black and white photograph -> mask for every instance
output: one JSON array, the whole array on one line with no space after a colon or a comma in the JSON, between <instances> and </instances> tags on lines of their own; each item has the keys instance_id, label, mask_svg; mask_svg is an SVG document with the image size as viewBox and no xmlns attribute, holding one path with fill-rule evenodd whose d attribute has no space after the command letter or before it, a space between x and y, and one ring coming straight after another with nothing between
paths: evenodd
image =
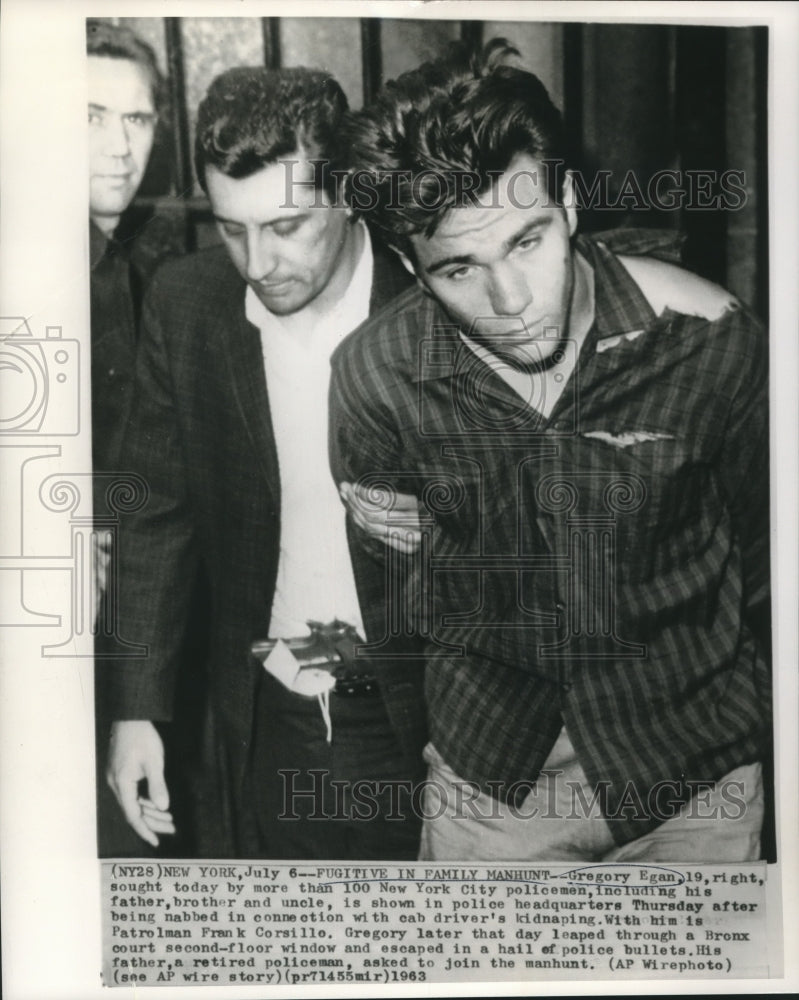
<instances>
[{"instance_id":1,"label":"black and white photograph","mask_svg":"<svg viewBox=\"0 0 799 1000\"><path fill-rule=\"evenodd\" d=\"M80 3L41 26L40 73L5 55L3 133L25 136L31 108L48 100L46 166L27 137L3 195L2 460L8 513L1 556L4 689L3 873L4 940L50 910L9 967L8 996L166 995L202 986L226 998L302 986L324 994L507 992L769 992L796 985L796 700L796 248L796 193L784 177L796 163L796 87L788 94L799 8L732 4L269 4ZM3 17L5 40L36 29L17 1ZM26 890L38 882L53 894L53 907Z\"/></svg>"}]
</instances>

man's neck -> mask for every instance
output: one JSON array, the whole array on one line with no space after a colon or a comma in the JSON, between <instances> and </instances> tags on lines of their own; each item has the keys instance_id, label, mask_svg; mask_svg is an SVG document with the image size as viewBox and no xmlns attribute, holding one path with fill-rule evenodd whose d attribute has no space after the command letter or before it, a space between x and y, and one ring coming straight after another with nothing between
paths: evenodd
<instances>
[{"instance_id":1,"label":"man's neck","mask_svg":"<svg viewBox=\"0 0 799 1000\"><path fill-rule=\"evenodd\" d=\"M594 321L595 313L594 272L590 265L579 252L574 251L574 282L572 294L572 300L569 315L569 328L568 337L576 343L578 353Z\"/></svg>"},{"instance_id":2,"label":"man's neck","mask_svg":"<svg viewBox=\"0 0 799 1000\"><path fill-rule=\"evenodd\" d=\"M541 400L539 408L545 417L549 418L579 364L580 355L588 334L593 324L595 312L594 273L589 263L579 252L574 251L574 277L565 350L561 352L563 359L557 366L542 373L539 377L538 392Z\"/></svg>"},{"instance_id":3,"label":"man's neck","mask_svg":"<svg viewBox=\"0 0 799 1000\"><path fill-rule=\"evenodd\" d=\"M465 338L467 342L527 404L540 412L548 420L577 366L580 353L594 320L595 306L593 269L579 253L575 252L572 293L568 321L568 332L561 342L561 350L556 349L559 359L554 364L539 371L516 371L506 363L497 364L496 354L492 357L489 351Z\"/></svg>"},{"instance_id":4,"label":"man's neck","mask_svg":"<svg viewBox=\"0 0 799 1000\"><path fill-rule=\"evenodd\" d=\"M97 215L90 215L91 220L94 224L107 238L111 238L119 223L120 217L118 216L113 217Z\"/></svg>"}]
</instances>

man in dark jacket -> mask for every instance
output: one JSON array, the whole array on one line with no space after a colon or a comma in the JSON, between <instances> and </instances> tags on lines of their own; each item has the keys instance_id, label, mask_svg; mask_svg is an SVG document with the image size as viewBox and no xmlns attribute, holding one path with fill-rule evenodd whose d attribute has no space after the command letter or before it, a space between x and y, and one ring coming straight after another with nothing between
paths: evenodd
<instances>
[{"instance_id":1,"label":"man in dark jacket","mask_svg":"<svg viewBox=\"0 0 799 1000\"><path fill-rule=\"evenodd\" d=\"M108 670L115 708L107 777L130 824L150 844L174 829L164 777L163 743L154 723L171 720L175 712L175 675L195 578L204 573L210 594L208 710L198 829L200 855L317 858L415 858L419 839L408 796L399 794L418 776L425 735L420 663L412 647L391 639L380 657L356 657L357 639L381 640L386 632L383 612L367 597L382 585L384 568L378 553L349 553L344 513L327 467L327 398L330 353L348 333L407 286L401 266L371 242L367 231L341 204L334 174L319 165L332 159L347 101L335 80L318 71L238 69L216 79L199 109L195 161L224 245L171 263L156 274L145 301L134 405L122 463L146 483L147 501L121 523L117 635L148 648L145 655L112 660ZM263 639L261 662L250 653L255 641Z\"/></svg>"},{"instance_id":2,"label":"man in dark jacket","mask_svg":"<svg viewBox=\"0 0 799 1000\"><path fill-rule=\"evenodd\" d=\"M120 221L142 182L152 148L163 95L163 82L152 50L129 29L90 19L87 23L87 53L90 195L90 251L91 287L93 464L95 472L115 471L132 385L141 276L131 262L129 246L115 238ZM98 500L106 482L98 478Z\"/></svg>"},{"instance_id":3,"label":"man in dark jacket","mask_svg":"<svg viewBox=\"0 0 799 1000\"><path fill-rule=\"evenodd\" d=\"M89 212L93 506L98 530L96 560L98 589L103 589L110 542L102 527L110 521L106 494L120 471L119 451L131 400L144 269L140 266L142 244L125 237L123 218L138 190L147 167L164 98L164 84L153 50L128 28L91 18L86 25L89 169ZM96 713L98 776L98 844L101 856L138 851L137 839L121 821L111 795L102 783L102 766L110 722L104 687L100 682L96 688Z\"/></svg>"}]
</instances>

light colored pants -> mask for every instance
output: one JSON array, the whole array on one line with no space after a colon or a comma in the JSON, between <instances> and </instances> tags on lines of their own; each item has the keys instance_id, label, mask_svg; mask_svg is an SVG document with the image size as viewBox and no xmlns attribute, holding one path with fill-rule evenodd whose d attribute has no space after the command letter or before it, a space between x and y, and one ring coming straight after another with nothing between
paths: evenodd
<instances>
[{"instance_id":1,"label":"light colored pants","mask_svg":"<svg viewBox=\"0 0 799 1000\"><path fill-rule=\"evenodd\" d=\"M489 796L456 775L430 743L425 749L428 771L423 802L424 815L419 860L575 862L752 862L759 858L763 809L762 766L758 763L738 767L719 780L713 789L700 790L672 816L642 836L617 848L564 727L532 790L518 807L512 807Z\"/></svg>"}]
</instances>

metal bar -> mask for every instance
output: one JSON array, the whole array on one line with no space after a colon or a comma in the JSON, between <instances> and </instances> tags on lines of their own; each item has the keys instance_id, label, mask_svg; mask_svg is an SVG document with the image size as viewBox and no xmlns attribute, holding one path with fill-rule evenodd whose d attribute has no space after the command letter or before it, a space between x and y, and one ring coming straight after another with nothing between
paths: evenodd
<instances>
[{"instance_id":1,"label":"metal bar","mask_svg":"<svg viewBox=\"0 0 799 1000\"><path fill-rule=\"evenodd\" d=\"M167 16L164 20L165 28L167 58L169 70L169 86L172 114L172 126L175 162L175 183L178 196L186 198L192 195L193 182L186 96L185 89L184 59L180 18Z\"/></svg>"},{"instance_id":2,"label":"metal bar","mask_svg":"<svg viewBox=\"0 0 799 1000\"><path fill-rule=\"evenodd\" d=\"M461 40L468 45L471 49L478 50L482 49L484 30L484 22L480 20L466 20L461 21L460 34Z\"/></svg>"},{"instance_id":3,"label":"metal bar","mask_svg":"<svg viewBox=\"0 0 799 1000\"><path fill-rule=\"evenodd\" d=\"M363 102L365 106L372 102L382 86L382 64L381 21L376 18L363 18L360 20L361 32Z\"/></svg>"},{"instance_id":4,"label":"metal bar","mask_svg":"<svg viewBox=\"0 0 799 1000\"><path fill-rule=\"evenodd\" d=\"M210 211L210 204L208 198L203 194L186 197L180 197L172 195L146 195L137 197L136 204L145 207L151 207L159 211L172 212L197 212Z\"/></svg>"},{"instance_id":5,"label":"metal bar","mask_svg":"<svg viewBox=\"0 0 799 1000\"><path fill-rule=\"evenodd\" d=\"M726 166L726 92L726 28L713 26L682 26L677 27L676 131L682 169L686 178L691 176L688 172L697 171L704 175L703 185L690 194L681 212L681 227L688 236L684 253L684 263L691 270L722 285L726 284L726 252L727 212L707 210L721 193L718 178Z\"/></svg>"},{"instance_id":6,"label":"metal bar","mask_svg":"<svg viewBox=\"0 0 799 1000\"><path fill-rule=\"evenodd\" d=\"M280 18L272 17L265 17L261 19L265 67L271 69L279 69L282 64L282 57L280 31Z\"/></svg>"},{"instance_id":7,"label":"metal bar","mask_svg":"<svg viewBox=\"0 0 799 1000\"><path fill-rule=\"evenodd\" d=\"M769 46L769 32L776 29L763 26L754 28L755 67L756 89L755 146L759 155L756 179L756 209L757 223L756 246L756 276L755 307L765 322L769 322L769 215L768 160L769 146L768 142L769 68L768 60Z\"/></svg>"},{"instance_id":8,"label":"metal bar","mask_svg":"<svg viewBox=\"0 0 799 1000\"><path fill-rule=\"evenodd\" d=\"M579 165L582 158L584 141L583 131L584 115L584 72L583 49L584 41L583 24L568 23L563 26L563 81L564 123L569 156L573 164Z\"/></svg>"}]
</instances>

